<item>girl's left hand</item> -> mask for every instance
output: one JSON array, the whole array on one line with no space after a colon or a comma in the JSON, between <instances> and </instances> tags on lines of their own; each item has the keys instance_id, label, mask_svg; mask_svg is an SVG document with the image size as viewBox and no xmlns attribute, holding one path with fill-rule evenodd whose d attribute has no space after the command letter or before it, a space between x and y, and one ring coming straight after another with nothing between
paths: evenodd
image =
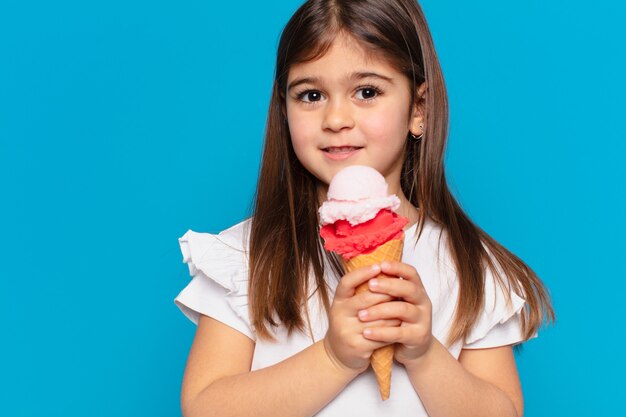
<instances>
[{"instance_id":1,"label":"girl's left hand","mask_svg":"<svg viewBox=\"0 0 626 417\"><path fill-rule=\"evenodd\" d=\"M363 335L367 339L375 341L396 343L394 358L400 363L406 366L416 362L429 351L433 343L432 326L432 305L419 276L415 268L405 263L386 261L381 264L381 272L392 277L402 278L384 278L370 279L369 284L370 291L377 293L384 293L398 298L398 300L381 303L364 310L359 311L359 319L364 322L397 319L401 320L401 325L396 327L372 327L364 330Z\"/></svg>"}]
</instances>

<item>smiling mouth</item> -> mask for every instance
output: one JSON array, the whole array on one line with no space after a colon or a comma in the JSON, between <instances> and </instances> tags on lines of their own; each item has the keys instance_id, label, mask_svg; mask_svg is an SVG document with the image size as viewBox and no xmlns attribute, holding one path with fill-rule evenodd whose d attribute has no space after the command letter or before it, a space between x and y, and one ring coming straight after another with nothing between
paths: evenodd
<instances>
[{"instance_id":1,"label":"smiling mouth","mask_svg":"<svg viewBox=\"0 0 626 417\"><path fill-rule=\"evenodd\" d=\"M363 147L346 146L342 146L340 147L331 147L323 148L322 150L329 153L334 154L347 154L353 152L362 148Z\"/></svg>"}]
</instances>

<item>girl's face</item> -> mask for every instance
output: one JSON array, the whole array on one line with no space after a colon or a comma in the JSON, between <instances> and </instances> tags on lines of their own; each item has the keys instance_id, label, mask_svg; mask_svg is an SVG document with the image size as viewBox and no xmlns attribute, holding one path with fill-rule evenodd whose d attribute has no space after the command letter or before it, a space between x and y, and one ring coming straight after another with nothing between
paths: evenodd
<instances>
[{"instance_id":1,"label":"girl's face","mask_svg":"<svg viewBox=\"0 0 626 417\"><path fill-rule=\"evenodd\" d=\"M404 155L404 147L409 131L420 134L421 112L416 110L410 115L410 83L407 77L382 58L367 52L354 38L344 35L337 37L326 54L316 60L293 65L288 72L286 103L286 112L292 144L296 155L304 167L326 185L338 171L344 167L357 164L373 167L385 176L389 185L389 192L398 193L400 186L400 176Z\"/></svg>"}]
</instances>

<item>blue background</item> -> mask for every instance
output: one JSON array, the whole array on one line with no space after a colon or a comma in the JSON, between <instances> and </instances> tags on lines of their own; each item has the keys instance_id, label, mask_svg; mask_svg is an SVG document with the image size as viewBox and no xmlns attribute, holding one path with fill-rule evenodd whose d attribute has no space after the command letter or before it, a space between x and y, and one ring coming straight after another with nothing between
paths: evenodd
<instances>
[{"instance_id":1,"label":"blue background","mask_svg":"<svg viewBox=\"0 0 626 417\"><path fill-rule=\"evenodd\" d=\"M150 1L3 1L0 5L0 188L2 364L0 414L8 416L179 416L179 393L185 362L195 329L172 302L190 279L176 240L188 229L215 233L247 217L255 185L279 32L300 1L262 2ZM625 88L624 41L625 5L617 1L422 1L443 66L451 101L451 130L446 161L450 185L464 208L480 226L529 264L549 286L559 321L528 343L517 359L525 396L527 416L612 416L619 412L625 366L626 333L623 319L624 263L626 223L624 105ZM219 210L216 195L230 206Z\"/></svg>"}]
</instances>

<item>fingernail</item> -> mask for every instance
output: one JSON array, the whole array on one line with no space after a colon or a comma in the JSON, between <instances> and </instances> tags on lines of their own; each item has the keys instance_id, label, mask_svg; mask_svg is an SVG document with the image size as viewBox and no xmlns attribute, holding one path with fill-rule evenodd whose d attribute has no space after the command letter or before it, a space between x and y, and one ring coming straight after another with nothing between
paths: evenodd
<instances>
[{"instance_id":1,"label":"fingernail","mask_svg":"<svg viewBox=\"0 0 626 417\"><path fill-rule=\"evenodd\" d=\"M367 317L367 312L366 310L362 310L358 312L358 316L363 319Z\"/></svg>"},{"instance_id":2,"label":"fingernail","mask_svg":"<svg viewBox=\"0 0 626 417\"><path fill-rule=\"evenodd\" d=\"M389 263L387 262L382 262L381 264L381 268L387 268L389 267Z\"/></svg>"},{"instance_id":3,"label":"fingernail","mask_svg":"<svg viewBox=\"0 0 626 417\"><path fill-rule=\"evenodd\" d=\"M377 272L379 272L381 268L380 265L376 264L372 265L372 271Z\"/></svg>"},{"instance_id":4,"label":"fingernail","mask_svg":"<svg viewBox=\"0 0 626 417\"><path fill-rule=\"evenodd\" d=\"M369 283L370 288L378 288L379 284L379 283L378 279L371 279L370 278Z\"/></svg>"},{"instance_id":5,"label":"fingernail","mask_svg":"<svg viewBox=\"0 0 626 417\"><path fill-rule=\"evenodd\" d=\"M372 334L372 330L370 329L364 329L363 332L364 335L368 336Z\"/></svg>"}]
</instances>

